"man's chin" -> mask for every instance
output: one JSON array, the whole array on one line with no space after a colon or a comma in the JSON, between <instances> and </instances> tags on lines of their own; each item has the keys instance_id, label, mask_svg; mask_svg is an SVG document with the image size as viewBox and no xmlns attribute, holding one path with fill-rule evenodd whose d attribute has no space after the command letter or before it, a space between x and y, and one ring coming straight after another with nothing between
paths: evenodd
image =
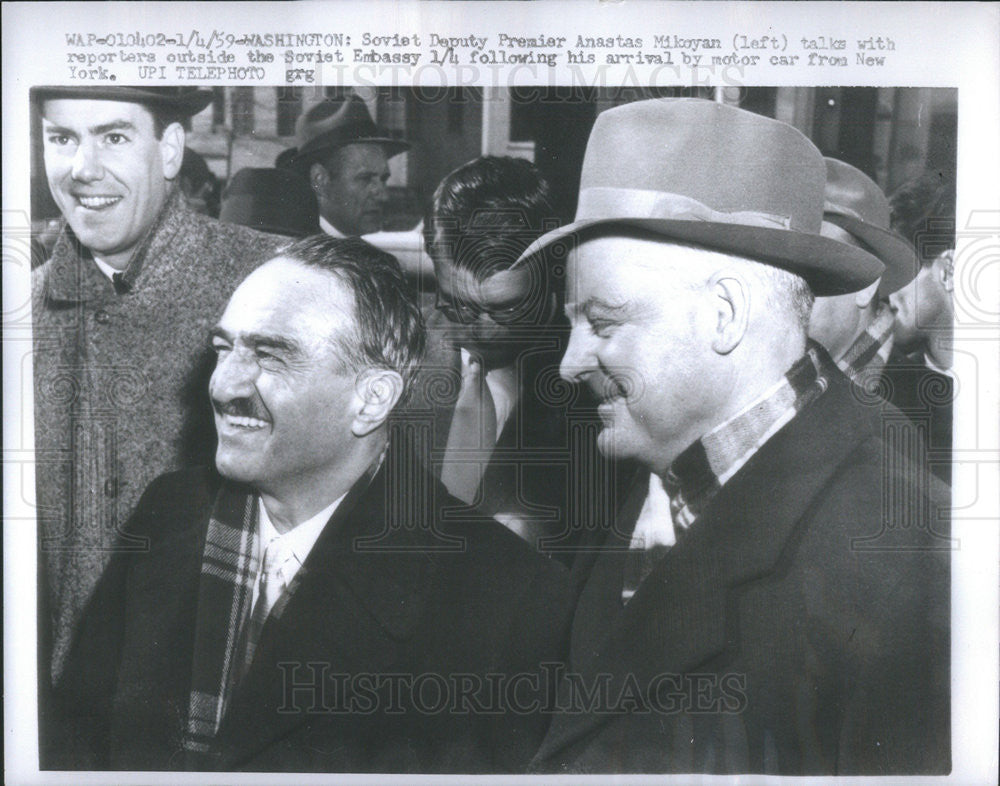
<instances>
[{"instance_id":1,"label":"man's chin","mask_svg":"<svg viewBox=\"0 0 1000 786\"><path fill-rule=\"evenodd\" d=\"M221 476L231 481L239 483L252 483L257 474L252 467L246 461L219 450L216 455L215 465L217 470Z\"/></svg>"}]
</instances>

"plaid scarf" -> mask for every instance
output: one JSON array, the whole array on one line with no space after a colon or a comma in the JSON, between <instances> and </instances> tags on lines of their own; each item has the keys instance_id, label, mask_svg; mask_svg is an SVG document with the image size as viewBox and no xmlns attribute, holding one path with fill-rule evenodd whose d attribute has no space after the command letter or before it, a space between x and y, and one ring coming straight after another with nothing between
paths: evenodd
<instances>
[{"instance_id":1,"label":"plaid scarf","mask_svg":"<svg viewBox=\"0 0 1000 786\"><path fill-rule=\"evenodd\" d=\"M722 486L782 427L826 390L829 382L823 368L826 356L820 345L810 341L805 355L793 365L783 378L733 417L713 429L682 452L671 465L660 484L651 478L649 495L638 518L625 571L622 599L626 603L664 553L690 528Z\"/></svg>"},{"instance_id":2,"label":"plaid scarf","mask_svg":"<svg viewBox=\"0 0 1000 786\"><path fill-rule=\"evenodd\" d=\"M198 595L191 688L186 729L182 741L192 769L208 769L197 762L207 761L213 740L222 721L226 701L234 685L239 667L241 636L249 616L254 582L257 576L260 557L256 536L258 499L255 494L227 484L218 492L208 524Z\"/></svg>"},{"instance_id":3,"label":"plaid scarf","mask_svg":"<svg viewBox=\"0 0 1000 786\"><path fill-rule=\"evenodd\" d=\"M856 384L866 387L872 384L877 380L891 353L893 345L893 329L895 315L888 301L882 300L879 304L874 319L858 337L837 362L840 369Z\"/></svg>"},{"instance_id":4,"label":"plaid scarf","mask_svg":"<svg viewBox=\"0 0 1000 786\"><path fill-rule=\"evenodd\" d=\"M199 588L188 717L181 744L186 754L186 770L211 770L219 752L212 747L225 713L228 700L247 671L256 651L265 620L252 620L251 613L254 586L258 578L262 556L257 536L260 498L248 488L224 484L218 493L208 523ZM356 482L337 506L337 511L349 511L371 483L384 461L389 447L387 443L377 459ZM271 609L265 619L278 619L308 572L307 564L302 564Z\"/></svg>"}]
</instances>

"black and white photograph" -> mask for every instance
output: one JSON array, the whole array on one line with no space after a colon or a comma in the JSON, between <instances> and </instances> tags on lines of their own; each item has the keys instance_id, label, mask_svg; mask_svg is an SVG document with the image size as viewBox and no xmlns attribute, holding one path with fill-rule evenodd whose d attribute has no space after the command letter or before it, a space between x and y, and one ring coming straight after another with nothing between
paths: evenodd
<instances>
[{"instance_id":1,"label":"black and white photograph","mask_svg":"<svg viewBox=\"0 0 1000 786\"><path fill-rule=\"evenodd\" d=\"M84 4L5 4L4 168L5 708L10 783L301 783L313 773L383 783L414 776L615 782L641 774L666 783L729 775L741 782L879 776L887 783L997 782L1000 274L999 102L1000 8L955 3L957 19L941 22L931 4L795 3L669 3L470 2ZM948 27L982 63L944 62ZM32 65L29 38L50 53Z\"/></svg>"}]
</instances>

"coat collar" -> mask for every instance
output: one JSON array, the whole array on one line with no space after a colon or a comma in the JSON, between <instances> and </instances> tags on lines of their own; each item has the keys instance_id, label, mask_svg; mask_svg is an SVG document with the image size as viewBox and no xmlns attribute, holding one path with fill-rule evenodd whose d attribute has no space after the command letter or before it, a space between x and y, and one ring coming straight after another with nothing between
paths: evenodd
<instances>
[{"instance_id":1,"label":"coat collar","mask_svg":"<svg viewBox=\"0 0 1000 786\"><path fill-rule=\"evenodd\" d=\"M110 280L101 272L93 261L90 250L83 247L66 221L56 243L49 266L46 295L51 301L80 302L99 300L114 297L115 289ZM185 224L186 217L191 213L179 189L175 188L168 198L156 220L140 243L122 276L123 285L130 290L141 283L141 274L149 259L155 260L173 241L176 234Z\"/></svg>"},{"instance_id":2,"label":"coat collar","mask_svg":"<svg viewBox=\"0 0 1000 786\"><path fill-rule=\"evenodd\" d=\"M795 537L801 519L814 498L853 449L874 432L871 417L853 398L848 379L825 358L830 388L775 435L720 490L684 539L672 548L641 585L631 601L607 622L612 605L619 597L629 532L643 498L631 495L622 512L633 517L607 540L616 550L599 555L581 596L574 623L570 671L581 673L587 685L599 674L613 674L609 693L614 698L626 679L634 678L643 691L658 674L685 674L726 653L737 654L740 646L736 597L742 585L772 574ZM615 716L604 713L565 713L557 715L536 760L546 760Z\"/></svg>"}]
</instances>

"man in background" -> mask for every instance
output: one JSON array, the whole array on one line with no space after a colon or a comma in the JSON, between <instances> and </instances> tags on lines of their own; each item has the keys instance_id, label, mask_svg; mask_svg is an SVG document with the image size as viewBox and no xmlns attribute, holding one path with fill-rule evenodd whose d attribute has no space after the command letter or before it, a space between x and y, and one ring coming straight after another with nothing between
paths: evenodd
<instances>
[{"instance_id":1,"label":"man in background","mask_svg":"<svg viewBox=\"0 0 1000 786\"><path fill-rule=\"evenodd\" d=\"M604 466L581 470L583 457L592 446L581 428L586 395L579 402L559 380L558 369L567 334L559 303L562 284L559 263L552 255L539 255L525 264L515 265L522 252L547 229L558 225L549 185L531 163L516 158L481 157L451 172L437 187L424 228L425 247L433 262L437 287L435 312L428 320L431 348L418 387L415 406L428 406L432 414L432 442L436 468L449 491L484 514L495 516L534 545L568 548L572 535L567 528L579 500L577 485L585 474L591 490L604 487Z\"/></svg>"},{"instance_id":2,"label":"man in background","mask_svg":"<svg viewBox=\"0 0 1000 786\"><path fill-rule=\"evenodd\" d=\"M149 480L162 472L211 455L214 436L203 386L211 362L203 336L239 280L275 245L269 237L193 213L177 185L186 141L183 123L210 103L212 92L196 88L101 87L35 87L31 98L42 119L45 168L50 190L66 221L49 260L32 274L37 515L40 540L40 680L61 671L78 619L113 549L119 546L120 529Z\"/></svg>"},{"instance_id":3,"label":"man in background","mask_svg":"<svg viewBox=\"0 0 1000 786\"><path fill-rule=\"evenodd\" d=\"M885 266L885 271L879 279L858 292L816 298L810 317L809 336L823 345L844 373L857 383L874 385L892 350L895 315L887 297L912 281L917 271L916 256L908 241L890 230L890 203L877 184L855 167L831 158L825 158L827 176L822 234L835 240L870 250Z\"/></svg>"},{"instance_id":4,"label":"man in background","mask_svg":"<svg viewBox=\"0 0 1000 786\"><path fill-rule=\"evenodd\" d=\"M321 229L333 237L352 237L377 232L382 228L385 206L388 200L389 159L409 149L409 144L401 140L393 139L378 131L363 100L353 94L341 99L328 99L313 106L299 119L297 133L299 143L291 165L305 176L316 195L319 204Z\"/></svg>"}]
</instances>

